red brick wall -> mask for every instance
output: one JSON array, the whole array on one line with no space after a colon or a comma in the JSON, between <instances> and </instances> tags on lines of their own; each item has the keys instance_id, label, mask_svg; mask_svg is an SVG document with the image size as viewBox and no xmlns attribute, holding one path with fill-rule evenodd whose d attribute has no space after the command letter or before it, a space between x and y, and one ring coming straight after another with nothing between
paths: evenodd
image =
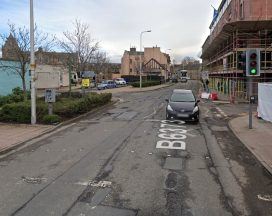
<instances>
[{"instance_id":1,"label":"red brick wall","mask_svg":"<svg viewBox=\"0 0 272 216\"><path fill-rule=\"evenodd\" d=\"M272 0L249 0L245 1L248 4L244 5L247 7L248 15L247 19L250 20L256 20L260 19L261 20L272 19Z\"/></svg>"}]
</instances>

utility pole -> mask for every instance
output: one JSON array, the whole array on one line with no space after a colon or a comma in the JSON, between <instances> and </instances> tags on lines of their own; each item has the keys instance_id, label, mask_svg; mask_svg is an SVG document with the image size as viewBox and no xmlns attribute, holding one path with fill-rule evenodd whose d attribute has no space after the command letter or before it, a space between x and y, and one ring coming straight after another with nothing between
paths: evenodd
<instances>
[{"instance_id":1,"label":"utility pole","mask_svg":"<svg viewBox=\"0 0 272 216\"><path fill-rule=\"evenodd\" d=\"M142 48L142 37L143 33L147 33L152 31L150 30L146 30L148 31L142 31L140 35L140 88L142 88L142 54L141 56Z\"/></svg>"},{"instance_id":2,"label":"utility pole","mask_svg":"<svg viewBox=\"0 0 272 216\"><path fill-rule=\"evenodd\" d=\"M30 0L30 55L30 62L31 80L31 124L36 124L36 99L35 74L35 70L36 66L35 62L34 45L34 24L33 5L33 0Z\"/></svg>"}]
</instances>

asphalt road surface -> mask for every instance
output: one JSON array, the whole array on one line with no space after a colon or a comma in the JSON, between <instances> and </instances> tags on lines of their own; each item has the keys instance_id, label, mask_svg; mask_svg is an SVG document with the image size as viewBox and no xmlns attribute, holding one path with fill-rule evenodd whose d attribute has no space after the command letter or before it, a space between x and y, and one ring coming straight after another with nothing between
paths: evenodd
<instances>
[{"instance_id":1,"label":"asphalt road surface","mask_svg":"<svg viewBox=\"0 0 272 216\"><path fill-rule=\"evenodd\" d=\"M102 109L97 113L88 116L79 120L35 141L28 142L26 147L0 160L0 215L48 216L55 215L82 216L88 215L93 216L193 216L268 215L272 215L272 202L267 197L272 194L271 177L254 157L232 133L228 128L227 121L246 109L244 105L238 105L234 108L229 105L216 105L208 101L201 101L201 118L199 124L165 121L165 100L174 88L184 88L191 89L197 94L200 87L198 82L190 81L185 84L179 84L158 90L139 93L119 93L114 96L120 99L115 105Z\"/></svg>"}]
</instances>

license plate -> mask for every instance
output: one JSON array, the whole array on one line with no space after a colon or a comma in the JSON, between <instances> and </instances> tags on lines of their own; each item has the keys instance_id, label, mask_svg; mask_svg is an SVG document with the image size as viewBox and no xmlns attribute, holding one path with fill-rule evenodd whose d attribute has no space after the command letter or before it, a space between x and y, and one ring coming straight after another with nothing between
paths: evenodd
<instances>
[{"instance_id":1,"label":"license plate","mask_svg":"<svg viewBox=\"0 0 272 216\"><path fill-rule=\"evenodd\" d=\"M188 115L186 114L177 114L178 117L188 117Z\"/></svg>"}]
</instances>

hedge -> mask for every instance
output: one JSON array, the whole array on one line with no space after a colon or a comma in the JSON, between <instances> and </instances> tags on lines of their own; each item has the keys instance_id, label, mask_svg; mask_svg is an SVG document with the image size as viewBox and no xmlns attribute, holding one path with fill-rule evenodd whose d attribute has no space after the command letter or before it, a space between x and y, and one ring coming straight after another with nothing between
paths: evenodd
<instances>
[{"instance_id":1,"label":"hedge","mask_svg":"<svg viewBox=\"0 0 272 216\"><path fill-rule=\"evenodd\" d=\"M142 87L147 87L152 86L159 85L162 83L159 81L145 81L147 82L142 82ZM133 87L140 87L140 83L139 82L136 82L131 84Z\"/></svg>"},{"instance_id":2,"label":"hedge","mask_svg":"<svg viewBox=\"0 0 272 216\"><path fill-rule=\"evenodd\" d=\"M92 94L94 93L85 95L81 98L76 97L66 98L60 98L57 102L53 104L53 113L63 119L74 117L87 112L94 108L105 104L111 101L112 93ZM31 122L31 108L30 101L22 102L3 105L0 109L0 121L6 122L29 123ZM37 121L40 123L44 123L48 119L44 119L48 112L48 107L46 103L38 99L37 104Z\"/></svg>"},{"instance_id":3,"label":"hedge","mask_svg":"<svg viewBox=\"0 0 272 216\"><path fill-rule=\"evenodd\" d=\"M17 88L12 89L12 93L5 96L1 96L0 94L0 107L6 104L21 102L22 102L26 99L30 99L30 92L28 91L24 94L23 90L20 89L20 87L15 87Z\"/></svg>"},{"instance_id":4,"label":"hedge","mask_svg":"<svg viewBox=\"0 0 272 216\"><path fill-rule=\"evenodd\" d=\"M44 116L43 117L42 122L46 124L52 124L59 123L61 120L61 118L57 115L54 114L50 115L49 114Z\"/></svg>"},{"instance_id":5,"label":"hedge","mask_svg":"<svg viewBox=\"0 0 272 216\"><path fill-rule=\"evenodd\" d=\"M1 108L0 113L0 121L7 122L27 123L30 123L31 121L31 106L30 101L26 101L28 102L22 102L16 103L6 104ZM47 107L45 103L42 104L38 103L36 108L37 120L37 121L41 121L43 116L46 114L47 114Z\"/></svg>"}]
</instances>

